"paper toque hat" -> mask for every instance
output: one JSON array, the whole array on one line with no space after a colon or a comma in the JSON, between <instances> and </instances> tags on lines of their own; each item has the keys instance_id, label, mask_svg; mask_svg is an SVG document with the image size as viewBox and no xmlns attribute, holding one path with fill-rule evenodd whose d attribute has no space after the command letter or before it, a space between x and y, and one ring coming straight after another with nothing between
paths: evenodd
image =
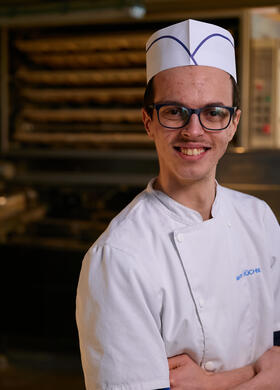
<instances>
[{"instance_id":1,"label":"paper toque hat","mask_svg":"<svg viewBox=\"0 0 280 390\"><path fill-rule=\"evenodd\" d=\"M235 59L234 40L231 34L227 30L215 25L190 19L156 31L148 40L146 46L146 60L147 82L160 71L180 66L199 65L215 67L226 71L236 79L236 68Z\"/></svg>"}]
</instances>

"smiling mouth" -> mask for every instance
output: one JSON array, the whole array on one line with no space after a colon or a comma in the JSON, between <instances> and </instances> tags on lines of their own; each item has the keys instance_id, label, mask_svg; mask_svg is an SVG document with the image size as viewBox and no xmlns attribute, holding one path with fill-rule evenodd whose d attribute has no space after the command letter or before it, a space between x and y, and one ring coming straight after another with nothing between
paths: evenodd
<instances>
[{"instance_id":1,"label":"smiling mouth","mask_svg":"<svg viewBox=\"0 0 280 390\"><path fill-rule=\"evenodd\" d=\"M185 155L190 156L198 156L210 149L211 148L203 147L195 148L191 148L175 147L175 149Z\"/></svg>"}]
</instances>

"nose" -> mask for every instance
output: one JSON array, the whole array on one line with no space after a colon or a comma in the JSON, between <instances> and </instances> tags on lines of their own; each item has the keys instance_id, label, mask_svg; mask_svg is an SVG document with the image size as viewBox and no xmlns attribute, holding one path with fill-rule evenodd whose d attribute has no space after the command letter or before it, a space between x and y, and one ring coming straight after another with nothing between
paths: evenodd
<instances>
[{"instance_id":1,"label":"nose","mask_svg":"<svg viewBox=\"0 0 280 390\"><path fill-rule=\"evenodd\" d=\"M188 137L198 137L204 134L204 130L201 124L200 123L198 115L196 113L192 113L192 114L188 123L182 128L181 133L183 136Z\"/></svg>"}]
</instances>

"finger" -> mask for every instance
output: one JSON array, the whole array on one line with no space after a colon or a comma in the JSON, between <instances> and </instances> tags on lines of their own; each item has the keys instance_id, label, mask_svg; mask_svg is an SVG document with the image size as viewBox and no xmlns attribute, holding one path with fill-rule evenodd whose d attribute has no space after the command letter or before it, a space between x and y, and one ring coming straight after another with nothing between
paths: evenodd
<instances>
[{"instance_id":1,"label":"finger","mask_svg":"<svg viewBox=\"0 0 280 390\"><path fill-rule=\"evenodd\" d=\"M184 374L184 368L182 367L178 367L178 368L171 370L170 373L169 378L171 389L179 389L183 382Z\"/></svg>"},{"instance_id":2,"label":"finger","mask_svg":"<svg viewBox=\"0 0 280 390\"><path fill-rule=\"evenodd\" d=\"M170 372L169 379L170 383L170 387L172 390L176 388L178 380L177 382L176 378L176 373L175 375L173 374L177 371L176 370L172 370L172 372Z\"/></svg>"},{"instance_id":3,"label":"finger","mask_svg":"<svg viewBox=\"0 0 280 390\"><path fill-rule=\"evenodd\" d=\"M179 355L172 357L168 359L169 370L171 370L182 366L188 363L189 359L190 361L191 359L188 355L184 354L180 354L182 355Z\"/></svg>"},{"instance_id":4,"label":"finger","mask_svg":"<svg viewBox=\"0 0 280 390\"><path fill-rule=\"evenodd\" d=\"M173 389L174 389L175 385L175 381L173 377L171 376L169 376L170 388Z\"/></svg>"},{"instance_id":5,"label":"finger","mask_svg":"<svg viewBox=\"0 0 280 390\"><path fill-rule=\"evenodd\" d=\"M184 355L176 355L178 356L173 356L173 357L168 359L168 362L169 370L172 370L183 365L184 359Z\"/></svg>"}]
</instances>

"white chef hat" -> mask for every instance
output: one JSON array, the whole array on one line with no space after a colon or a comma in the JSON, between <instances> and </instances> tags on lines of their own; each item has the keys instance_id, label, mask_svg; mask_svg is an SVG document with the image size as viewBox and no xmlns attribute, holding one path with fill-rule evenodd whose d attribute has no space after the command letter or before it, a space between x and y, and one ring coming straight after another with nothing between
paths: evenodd
<instances>
[{"instance_id":1,"label":"white chef hat","mask_svg":"<svg viewBox=\"0 0 280 390\"><path fill-rule=\"evenodd\" d=\"M197 65L201 65L215 67L226 71L236 79L236 68L235 59L234 40L231 34L227 30L216 25L190 19L156 31L148 40L146 46L146 60L147 82L160 71L180 66Z\"/></svg>"}]
</instances>

